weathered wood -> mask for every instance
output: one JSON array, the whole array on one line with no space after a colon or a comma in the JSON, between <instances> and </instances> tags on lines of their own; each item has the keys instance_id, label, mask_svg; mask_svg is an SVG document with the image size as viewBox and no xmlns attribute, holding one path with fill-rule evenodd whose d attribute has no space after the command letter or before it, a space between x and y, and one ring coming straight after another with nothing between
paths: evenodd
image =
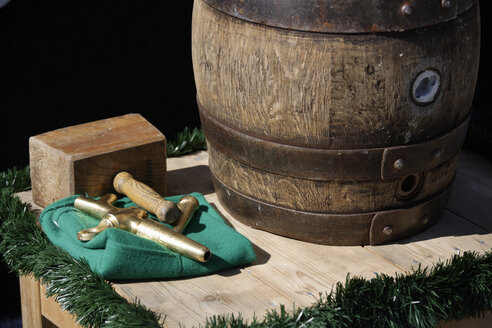
<instances>
[{"instance_id":1,"label":"weathered wood","mask_svg":"<svg viewBox=\"0 0 492 328\"><path fill-rule=\"evenodd\" d=\"M164 135L139 114L129 114L122 116L68 127L31 137L29 141L32 188L34 201L41 206L45 206L59 199L75 194L87 193L93 196L97 196L112 191L112 181L117 172L127 171L162 194L166 191L165 177L166 167L166 143Z\"/></svg>"},{"instance_id":2,"label":"weathered wood","mask_svg":"<svg viewBox=\"0 0 492 328\"><path fill-rule=\"evenodd\" d=\"M36 280L29 276L23 276L19 277L21 298L22 322L24 328L47 328L51 327L66 328L75 328L82 327L76 323L73 317L66 311L62 310L60 306L53 298L49 298L45 296L45 288ZM23 193L28 199L30 196L30 192L28 193Z\"/></svg>"},{"instance_id":3,"label":"weathered wood","mask_svg":"<svg viewBox=\"0 0 492 328\"><path fill-rule=\"evenodd\" d=\"M424 267L432 265L439 261L451 258L455 254L460 255L467 251L472 251L483 252L492 250L492 234L469 222L453 214L447 210L440 222L427 230L417 235L413 236L394 244L375 246L369 246L365 247L370 251L389 261L405 271L409 271L420 264Z\"/></svg>"},{"instance_id":4,"label":"weathered wood","mask_svg":"<svg viewBox=\"0 0 492 328\"><path fill-rule=\"evenodd\" d=\"M446 2L422 0L414 0L402 3L398 1L388 0L365 1L353 0L338 1L334 0L303 0L302 4L294 1L276 0L204 0L208 5L229 15L248 21L275 27L305 31L336 33L362 33L396 31L437 24L453 19L464 11L470 8L478 0L459 0ZM407 5L412 14L402 15L402 4Z\"/></svg>"},{"instance_id":5,"label":"weathered wood","mask_svg":"<svg viewBox=\"0 0 492 328\"><path fill-rule=\"evenodd\" d=\"M201 106L198 101L201 124L209 144L228 157L249 166L269 172L273 172L283 175L314 180L369 180L402 178L410 174L435 168L445 163L454 157L460 150L465 139L469 121L468 119L441 137L423 143L393 147L350 150L342 150L311 148L281 144L258 138L241 132L216 119ZM393 164L398 160L403 161L405 166L396 168Z\"/></svg>"},{"instance_id":6,"label":"weathered wood","mask_svg":"<svg viewBox=\"0 0 492 328\"><path fill-rule=\"evenodd\" d=\"M194 7L192 26L192 49L197 97L205 109L235 128L260 138L298 145L337 149L368 148L416 143L438 136L463 121L469 112L478 70L479 50L479 25L477 5L451 22L420 29L411 29L397 33L359 34L337 34L301 32L279 29L251 23L226 15L197 0ZM429 68L435 69L441 73L441 90L434 102L426 106L415 105L409 92L418 73Z\"/></svg>"},{"instance_id":7,"label":"weathered wood","mask_svg":"<svg viewBox=\"0 0 492 328\"><path fill-rule=\"evenodd\" d=\"M21 301L22 323L24 328L43 328L41 310L40 289L39 282L30 276L23 275L19 277L19 281Z\"/></svg>"},{"instance_id":8,"label":"weathered wood","mask_svg":"<svg viewBox=\"0 0 492 328\"><path fill-rule=\"evenodd\" d=\"M244 165L225 156L209 144L210 164L210 169L225 185L254 199L260 199L267 203L275 204L282 207L317 213L330 213L335 214L372 212L409 206L415 203L432 197L447 187L452 181L455 175L457 158L433 170L425 172L424 182L419 192L410 199L402 199L397 196L397 192L401 179L357 181L347 180L335 180L321 181L297 178L268 172Z\"/></svg>"},{"instance_id":9,"label":"weathered wood","mask_svg":"<svg viewBox=\"0 0 492 328\"><path fill-rule=\"evenodd\" d=\"M442 221L424 233L398 243L374 247L339 247L318 245L295 240L249 228L227 212L214 193L207 193L206 198L224 217L231 226L251 240L254 245L258 258L252 265L242 268L227 270L214 275L166 281L115 284L116 290L130 300L137 297L147 306L157 312L167 314L167 327L191 326L203 323L206 317L219 314L240 313L250 321L253 315L261 319L267 310L276 309L283 303L289 311L293 306L308 306L315 302L320 292L331 290L337 281L344 282L347 272L353 276L374 277L375 273L402 273L421 262L425 265L432 265L456 253L455 247L459 247L461 251L469 250L486 251L492 243L492 236L468 221L447 212ZM175 195L175 189L185 193L194 190L210 190L211 178L205 169L207 161L206 153L200 153L168 160L169 178L174 180L173 187L169 186L169 192ZM465 328L484 328L490 326L490 314L486 320L478 319L470 319L457 322L442 322L442 327ZM175 175L181 177L183 171L187 173L188 179L176 179ZM186 184L189 180L192 184L192 189L187 189ZM387 256L394 248L396 256ZM485 244L481 249L478 235ZM483 203L483 208L490 208L490 203ZM382 250L387 250L386 257ZM481 171L475 173L480 176Z\"/></svg>"},{"instance_id":10,"label":"weathered wood","mask_svg":"<svg viewBox=\"0 0 492 328\"><path fill-rule=\"evenodd\" d=\"M81 328L81 326L76 323L74 318L69 312L62 309L60 305L56 302L54 298L49 298L44 295L46 291L44 287L40 286L41 311L42 315L58 328Z\"/></svg>"},{"instance_id":11,"label":"weathered wood","mask_svg":"<svg viewBox=\"0 0 492 328\"><path fill-rule=\"evenodd\" d=\"M443 219L427 231L397 243L373 247L340 247L319 245L294 240L248 227L229 214L218 201L216 194L211 191L211 177L207 167L208 157L206 151L186 156L168 159L169 193L173 195L201 191L209 202L215 207L228 223L252 242L258 259L248 266L226 270L207 276L157 281L144 281L116 283L112 286L123 296L132 302L136 297L143 305L156 312L166 316L166 327L172 328L182 326L190 327L203 324L206 317L221 314L239 313L250 322L254 316L261 319L267 310L276 309L282 304L290 311L294 305L302 307L312 305L321 293L331 290L336 282L344 282L347 273L372 279L376 273L396 274L405 272L421 263L426 266L445 260L459 251L474 250L483 253L492 247L492 234L481 228L478 216L462 218L447 211ZM482 178L490 174L488 166L471 164L468 160L475 160L473 156L460 157L460 174L469 176L470 181L489 181ZM468 207L477 206L485 213L490 212L491 204L484 196L485 188L466 189L470 195L466 198L477 198L474 204L456 196L455 200L466 215ZM457 322L441 322L442 327L451 328L489 328L492 318L488 313L486 319L470 319ZM22 200L29 201L31 192L19 193ZM464 188L459 180L454 188Z\"/></svg>"},{"instance_id":12,"label":"weathered wood","mask_svg":"<svg viewBox=\"0 0 492 328\"><path fill-rule=\"evenodd\" d=\"M259 228L312 242L341 245L352 245L368 242L359 238L338 240L327 234L325 241L307 232L299 234L294 223L274 230L271 225L281 225L291 210L303 212L296 223L312 227L313 232L325 231L337 223L332 220L320 220L318 215L359 214L343 221L354 220L354 227L368 226L364 214L403 208L414 209L427 200L434 199L450 186L456 172L456 158L465 136L478 69L478 53L480 41L478 5L462 7L459 15L441 20L439 15L430 15L437 21L424 27L415 21L406 21L405 30L381 33L311 33L318 31L294 27L281 29L270 26L271 20L245 18L248 12L260 16L273 7L296 10L296 6L286 3L257 1L249 3L195 0L192 26L192 53L199 108L210 151L210 165L219 197L232 211L237 208L238 218ZM314 11L309 3L299 9L298 26L303 19L316 19L326 13L346 7L357 12L348 3L325 7L320 5ZM431 221L427 213L416 210L419 218L413 217L414 226L408 225L400 237L422 230L420 223ZM386 235L392 234L392 223L386 212ZM441 10L440 4L429 4L427 14ZM338 224L335 229L345 236L350 230ZM269 206L261 220L255 220L264 205ZM269 18L292 19L279 12ZM389 241L380 236L369 240ZM437 211L433 210L432 222L436 221ZM304 162L309 169L302 172ZM304 16L305 11L317 14ZM400 213L394 213L395 223ZM396 21L404 18L391 16ZM239 10L230 15L225 12Z\"/></svg>"}]
</instances>

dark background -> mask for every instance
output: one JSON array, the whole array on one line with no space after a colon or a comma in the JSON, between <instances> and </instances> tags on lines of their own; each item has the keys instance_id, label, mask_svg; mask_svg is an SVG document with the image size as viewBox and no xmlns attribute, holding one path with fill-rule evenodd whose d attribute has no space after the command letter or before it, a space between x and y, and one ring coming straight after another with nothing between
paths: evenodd
<instances>
[{"instance_id":1,"label":"dark background","mask_svg":"<svg viewBox=\"0 0 492 328\"><path fill-rule=\"evenodd\" d=\"M191 22L192 0L165 1L87 0L13 0L0 10L0 129L1 171L14 166L23 167L28 164L28 140L30 136L63 127L129 113L140 113L170 139L186 126L195 127L200 125L195 100L195 90L191 60ZM491 39L490 24L487 20L487 1L480 1L482 20L482 44L480 68L474 102L473 122L492 132L491 86L490 79L492 51L487 46ZM0 278L2 294L5 303L0 314L0 327L7 325L5 318L17 318L21 315L16 274L9 273L6 265L0 261Z\"/></svg>"},{"instance_id":2,"label":"dark background","mask_svg":"<svg viewBox=\"0 0 492 328\"><path fill-rule=\"evenodd\" d=\"M13 0L0 11L0 104L2 128L0 142L2 153L1 170L17 165L24 166L28 163L28 138L33 135L72 125L129 113L140 113L170 139L186 126L200 126L195 101L195 91L191 59L191 23L192 1L187 1L63 0Z\"/></svg>"},{"instance_id":3,"label":"dark background","mask_svg":"<svg viewBox=\"0 0 492 328\"><path fill-rule=\"evenodd\" d=\"M191 59L191 23L192 1L147 0L143 1L111 0L13 0L0 10L0 129L1 171L14 166L23 167L28 164L28 138L33 135L72 125L130 113L140 113L168 137L172 137L186 126L193 127L200 125L195 100L195 91ZM17 276L9 271L5 263L0 259L0 288L3 301L0 311L0 327L18 327L20 322L20 302Z\"/></svg>"},{"instance_id":4,"label":"dark background","mask_svg":"<svg viewBox=\"0 0 492 328\"><path fill-rule=\"evenodd\" d=\"M1 135L0 140L1 158L0 171L15 166L24 166L28 164L28 138L33 135L72 125L134 112L140 113L171 139L186 126L193 127L200 125L195 100L195 90L191 59L191 24L192 0L169 1L161 0L132 1L122 0L13 0L0 10L0 103ZM490 115L491 85L488 78L491 71L491 51L486 49L489 42L486 1L482 1L482 50L479 76L474 101L475 112L482 119L476 121L484 125L492 120L481 117Z\"/></svg>"}]
</instances>

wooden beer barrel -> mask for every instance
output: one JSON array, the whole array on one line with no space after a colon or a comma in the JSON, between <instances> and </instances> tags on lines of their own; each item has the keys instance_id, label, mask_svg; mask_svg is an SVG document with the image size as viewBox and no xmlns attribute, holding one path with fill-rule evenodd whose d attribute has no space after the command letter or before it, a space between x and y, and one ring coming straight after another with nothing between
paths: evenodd
<instances>
[{"instance_id":1,"label":"wooden beer barrel","mask_svg":"<svg viewBox=\"0 0 492 328\"><path fill-rule=\"evenodd\" d=\"M380 244L418 233L437 221L443 212L455 176L457 158L465 137L478 70L480 37L478 0L355 1L315 0L293 1L271 0L195 0L192 27L192 55L200 117L209 148L210 168L219 199L232 214L250 226L294 238L316 243L339 245Z\"/></svg>"}]
</instances>

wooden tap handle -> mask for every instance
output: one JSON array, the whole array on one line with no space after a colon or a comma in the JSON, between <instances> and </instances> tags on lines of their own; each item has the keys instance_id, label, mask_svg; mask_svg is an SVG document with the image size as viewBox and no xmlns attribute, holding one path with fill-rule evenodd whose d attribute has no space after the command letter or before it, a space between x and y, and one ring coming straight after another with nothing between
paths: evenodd
<instances>
[{"instance_id":1,"label":"wooden tap handle","mask_svg":"<svg viewBox=\"0 0 492 328\"><path fill-rule=\"evenodd\" d=\"M131 174L127 172L120 172L115 177L113 183L114 189L118 192L127 196L135 203L151 213L155 214L157 218L163 222L171 224L175 222L180 217L180 211L175 203L166 200L154 190L150 187L141 182L135 180Z\"/></svg>"}]
</instances>

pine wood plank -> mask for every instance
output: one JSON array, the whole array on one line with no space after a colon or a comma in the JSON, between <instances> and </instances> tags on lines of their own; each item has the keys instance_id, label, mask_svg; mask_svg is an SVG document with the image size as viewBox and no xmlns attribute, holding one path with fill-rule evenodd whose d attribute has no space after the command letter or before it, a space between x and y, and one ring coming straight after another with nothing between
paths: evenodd
<instances>
[{"instance_id":1,"label":"pine wood plank","mask_svg":"<svg viewBox=\"0 0 492 328\"><path fill-rule=\"evenodd\" d=\"M27 205L30 211L35 213L38 217L44 208L34 203L33 199L32 190L28 190L26 191L20 192L14 195L19 198L21 202Z\"/></svg>"},{"instance_id":2,"label":"pine wood plank","mask_svg":"<svg viewBox=\"0 0 492 328\"><path fill-rule=\"evenodd\" d=\"M244 268L227 270L214 275L169 281L120 284L113 285L119 293L129 299L139 298L142 303L154 311L167 314L167 327L177 327L181 324L186 326L197 325L204 322L207 317L222 314L239 313L250 321L255 313L259 317L263 317L267 310L278 309L282 303L287 309L291 309L295 306L308 306L316 301L320 292L329 291L338 280L344 281L347 272L355 272L355 265L365 268L357 272L368 277L373 277L376 270L381 272L383 267L386 274L393 274L396 268L365 251L360 247L354 247L354 254L342 252L326 263L318 265L311 257L305 256L304 263L296 264L297 259L289 252L285 252L284 256L267 255L269 259L261 258L252 265ZM343 269L347 264L341 266L337 263L349 258L353 266L349 269ZM328 258L334 253L326 253ZM309 262L310 266L302 267ZM266 263L256 263L266 260ZM373 265L366 265L371 261Z\"/></svg>"},{"instance_id":3,"label":"pine wood plank","mask_svg":"<svg viewBox=\"0 0 492 328\"><path fill-rule=\"evenodd\" d=\"M206 198L223 216L226 222L248 238L254 245L258 258L252 265L233 269L206 276L170 280L117 283L113 285L121 295L132 301L137 298L150 309L167 316L166 326L170 328L203 324L206 318L218 314L241 314L250 321L255 316L262 318L267 310L276 309L282 304L288 309L298 306L309 306L316 300L320 292L329 291L339 281L344 282L347 273L370 278L376 273L385 273L391 275L397 272L401 273L417 266L419 262L429 266L440 260L448 259L451 255L468 250L485 251L492 249L492 234L455 214L448 211L440 222L423 233L394 244L368 247L338 247L312 244L294 240L247 227L232 217L219 203L211 185L207 153L201 152L190 155L167 159L169 194L181 194L196 191L202 192ZM441 322L445 328L488 327L491 319L489 313L486 319L473 319L457 322ZM32 200L30 191L18 194L24 202Z\"/></svg>"},{"instance_id":4,"label":"pine wood plank","mask_svg":"<svg viewBox=\"0 0 492 328\"><path fill-rule=\"evenodd\" d=\"M22 319L22 323L24 328L43 328L41 309L40 300L39 284L36 280L29 276L19 276L20 289L21 303Z\"/></svg>"},{"instance_id":5,"label":"pine wood plank","mask_svg":"<svg viewBox=\"0 0 492 328\"><path fill-rule=\"evenodd\" d=\"M319 292L328 291L339 281L344 281L347 273L370 278L376 273L392 274L409 270L419 262L429 266L442 259L446 259L457 251L486 249L491 244L485 231L448 212L443 220L437 225L405 244L394 244L383 246L376 252L371 247L338 247L310 244L252 229L231 217L218 201L214 193L206 194L207 199L235 229L251 240L260 256L258 260L265 263L255 263L224 279L221 275L217 275L154 283L116 285L117 290L130 299L145 295L141 301L155 311L167 314L168 327L177 327L178 322L187 326L203 323L206 316L228 313L240 313L246 318L252 319L252 312L261 318L268 309L278 308L279 304L289 305L308 306L314 302ZM168 159L169 172L168 177L170 182L173 175L184 170L196 177L198 173L200 178L193 182L198 189L207 190L203 185L208 185L207 171L203 166L207 164L206 152L178 158ZM186 190L186 186L178 186L185 181L176 178L174 182L181 192ZM467 320L462 323L443 323L465 328ZM252 287L250 292L245 296L245 286ZM155 295L152 302L147 295ZM386 247L388 255L381 253ZM485 238L473 239L475 235ZM173 194L173 188L169 187L169 191ZM194 164L201 168L195 169ZM229 297L234 292L234 298Z\"/></svg>"},{"instance_id":6,"label":"pine wood plank","mask_svg":"<svg viewBox=\"0 0 492 328\"><path fill-rule=\"evenodd\" d=\"M168 171L170 171L203 165L208 166L208 153L205 151L195 152L190 154L178 157L172 157L167 159L167 167ZM183 184L183 181L180 182ZM202 183L204 182L199 182Z\"/></svg>"},{"instance_id":7,"label":"pine wood plank","mask_svg":"<svg viewBox=\"0 0 492 328\"><path fill-rule=\"evenodd\" d=\"M492 165L480 156L472 153L462 152L460 157L452 194L448 202L443 218L434 226L424 232L394 244L366 247L371 251L394 263L403 269L408 270L421 264L425 267L450 258L453 254L461 254L466 251L476 251L481 253L492 250L492 222L490 213L492 201ZM491 327L492 315L489 311L484 318L471 318L460 321L441 321L440 326L444 328L484 328Z\"/></svg>"},{"instance_id":8,"label":"pine wood plank","mask_svg":"<svg viewBox=\"0 0 492 328\"><path fill-rule=\"evenodd\" d=\"M286 304L289 300L272 288L264 286L262 282L251 275L245 269L224 271L219 274L203 277L165 281L157 281L141 283L115 284L115 288L120 294L129 299L138 297L144 305L156 312L166 315L166 327L178 327L182 325L188 327L205 322L206 317L221 314L240 313L247 318L253 317L254 313L263 313L268 309L276 308L280 304Z\"/></svg>"},{"instance_id":9,"label":"pine wood plank","mask_svg":"<svg viewBox=\"0 0 492 328\"><path fill-rule=\"evenodd\" d=\"M453 212L486 230L492 233L492 215L491 211L492 197L492 163L477 154L466 152L462 152L460 156L456 178L453 190L447 207Z\"/></svg>"},{"instance_id":10,"label":"pine wood plank","mask_svg":"<svg viewBox=\"0 0 492 328\"><path fill-rule=\"evenodd\" d=\"M393 274L401 271L390 263L360 247L339 247L311 244L253 229L234 219L221 205L212 189L210 193L205 193L205 197L227 222L252 242L258 258L251 266L228 270L213 275L184 279L138 283L114 284L115 288L120 294L129 299L139 297L142 303L154 311L167 314L167 326L172 327L197 325L204 322L207 317L220 314L239 313L250 321L254 314L261 319L267 310L278 309L282 303L289 310L296 306L309 306L317 300L320 292L330 291L338 281L344 281L347 273L372 278L377 273ZM208 191L211 186L211 177L207 165L207 153L201 152L192 155L168 159L168 189L170 194L176 194L180 191ZM184 180L177 177L183 172L188 172L188 179ZM193 190L185 184L192 179Z\"/></svg>"},{"instance_id":11,"label":"pine wood plank","mask_svg":"<svg viewBox=\"0 0 492 328\"><path fill-rule=\"evenodd\" d=\"M418 267L419 263L424 267L432 265L440 261L446 260L456 254L462 254L467 251L476 251L481 253L492 250L492 234L446 210L443 217L437 224L425 231L419 234L397 242L385 245L373 246L366 246L365 248L393 263L405 271Z\"/></svg>"},{"instance_id":12,"label":"pine wood plank","mask_svg":"<svg viewBox=\"0 0 492 328\"><path fill-rule=\"evenodd\" d=\"M168 171L166 176L167 182L168 196L186 194L192 191L200 192L205 195L215 192L210 176L210 171L208 165L208 156L207 152L203 151L201 152L197 152L191 155L187 155L175 158L169 158L167 161Z\"/></svg>"},{"instance_id":13,"label":"pine wood plank","mask_svg":"<svg viewBox=\"0 0 492 328\"><path fill-rule=\"evenodd\" d=\"M38 328L45 327L46 325L43 319L41 311L41 301L40 286L39 282L30 276L24 276L19 276L19 284L21 299L21 304L22 322L24 328ZM32 193L31 190L15 194L23 203L28 204L29 208L38 215L42 212L42 208L34 203L32 197Z\"/></svg>"},{"instance_id":14,"label":"pine wood plank","mask_svg":"<svg viewBox=\"0 0 492 328\"><path fill-rule=\"evenodd\" d=\"M41 311L42 315L58 328L81 328L81 326L76 323L73 316L67 311L63 310L59 304L55 299L51 297L49 298L45 296L46 291L44 287L40 284L40 299Z\"/></svg>"},{"instance_id":15,"label":"pine wood plank","mask_svg":"<svg viewBox=\"0 0 492 328\"><path fill-rule=\"evenodd\" d=\"M269 257L265 264L251 268L251 272L270 285L283 290L289 290L298 296L293 299L305 304L312 299L302 299L298 295L316 295L320 291L330 290L336 282L345 280L347 273L372 278L377 273L393 274L400 269L387 262L375 258L362 247L340 247L314 244L272 234L264 231L253 229L232 218L218 201L216 194L205 196L209 202L219 210L236 230L245 236Z\"/></svg>"}]
</instances>

